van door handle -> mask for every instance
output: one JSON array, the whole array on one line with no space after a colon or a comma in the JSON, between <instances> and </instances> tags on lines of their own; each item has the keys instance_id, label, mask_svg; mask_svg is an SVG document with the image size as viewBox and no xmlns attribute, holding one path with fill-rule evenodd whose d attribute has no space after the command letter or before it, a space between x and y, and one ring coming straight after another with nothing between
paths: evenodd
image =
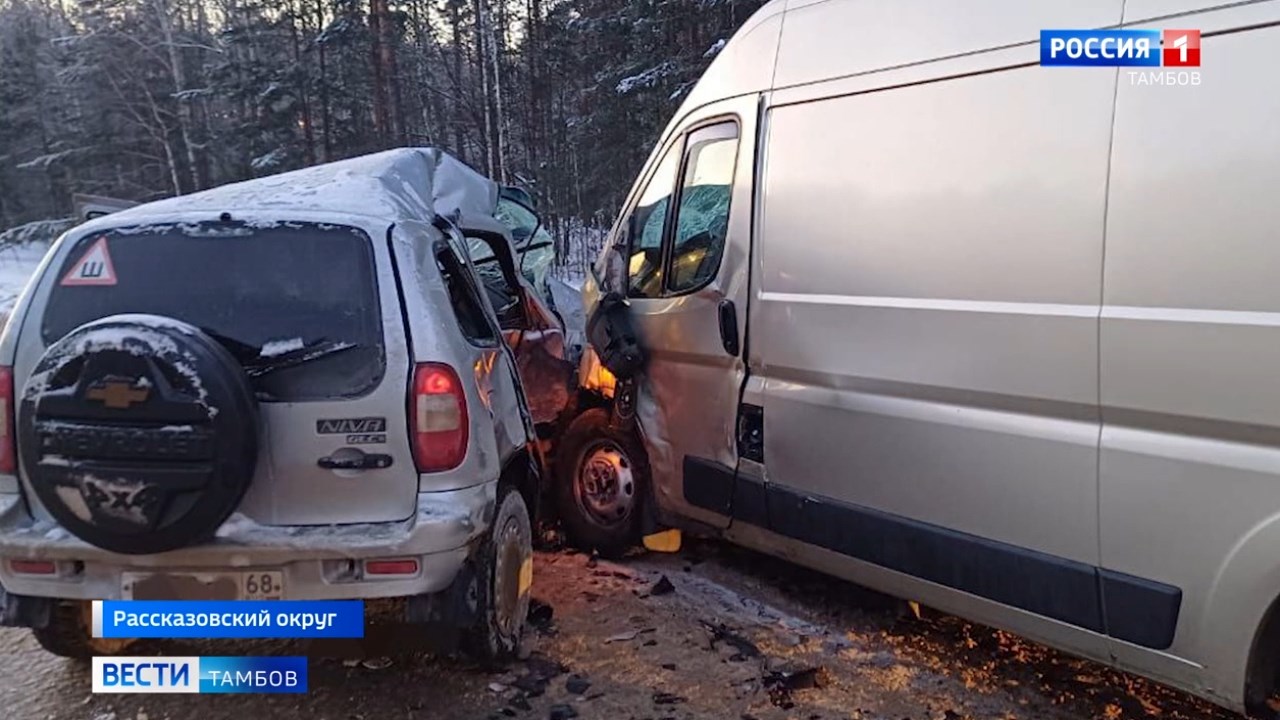
<instances>
[{"instance_id":1,"label":"van door handle","mask_svg":"<svg viewBox=\"0 0 1280 720\"><path fill-rule=\"evenodd\" d=\"M733 357L738 357L740 350L739 338L735 304L731 300L725 299L720 302L718 309L719 330L723 346L726 352Z\"/></svg>"}]
</instances>

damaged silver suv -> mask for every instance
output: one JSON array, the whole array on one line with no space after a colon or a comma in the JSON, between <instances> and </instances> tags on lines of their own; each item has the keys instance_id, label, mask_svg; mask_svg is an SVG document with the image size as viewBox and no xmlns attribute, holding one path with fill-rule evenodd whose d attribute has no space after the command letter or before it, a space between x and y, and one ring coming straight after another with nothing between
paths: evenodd
<instances>
[{"instance_id":1,"label":"damaged silver suv","mask_svg":"<svg viewBox=\"0 0 1280 720\"><path fill-rule=\"evenodd\" d=\"M447 644L493 659L516 651L525 619L532 573L532 521L544 468L535 419L522 390L521 368L542 373L564 359L561 329L518 270L508 229L496 219L500 188L439 150L402 149L257 180L132 208L73 228L54 245L20 300L0 343L0 623L31 628L46 650L72 658L123 651L127 642L90 639L84 609L96 599L385 599L429 646ZM492 272L479 272L467 248L484 243Z\"/></svg>"}]
</instances>

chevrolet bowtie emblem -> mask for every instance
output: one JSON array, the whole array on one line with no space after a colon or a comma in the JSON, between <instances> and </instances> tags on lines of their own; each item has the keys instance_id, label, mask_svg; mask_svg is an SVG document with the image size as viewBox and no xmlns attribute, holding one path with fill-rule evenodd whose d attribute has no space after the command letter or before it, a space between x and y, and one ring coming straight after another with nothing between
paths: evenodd
<instances>
[{"instance_id":1,"label":"chevrolet bowtie emblem","mask_svg":"<svg viewBox=\"0 0 1280 720\"><path fill-rule=\"evenodd\" d=\"M88 399L101 401L106 407L116 409L128 409L133 403L146 401L149 395L149 386L135 386L135 382L115 380L98 381L85 393Z\"/></svg>"}]
</instances>

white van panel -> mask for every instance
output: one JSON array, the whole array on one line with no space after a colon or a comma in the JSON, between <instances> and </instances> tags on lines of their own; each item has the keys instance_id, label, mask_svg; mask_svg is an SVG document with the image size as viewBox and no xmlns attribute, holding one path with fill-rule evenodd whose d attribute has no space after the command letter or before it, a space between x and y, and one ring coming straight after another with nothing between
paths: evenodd
<instances>
[{"instance_id":1,"label":"white van panel","mask_svg":"<svg viewBox=\"0 0 1280 720\"><path fill-rule=\"evenodd\" d=\"M1125 27L1164 30L1191 29L1200 30L1202 35L1211 33L1234 30L1244 27L1252 27L1280 21L1280 0L1238 0L1234 2L1227 0L1127 0L1125 7ZM1202 58L1202 70L1211 70L1219 65L1212 55L1205 54ZM1124 82L1127 72L1144 68L1122 68L1122 78Z\"/></svg>"},{"instance_id":2,"label":"white van panel","mask_svg":"<svg viewBox=\"0 0 1280 720\"><path fill-rule=\"evenodd\" d=\"M1227 0L1127 0L1124 13L1124 23L1140 22L1149 19L1160 19L1168 16L1203 11L1216 7L1236 5L1240 3ZM1200 29L1199 18L1195 18L1196 22L1181 25L1175 24L1161 23L1170 29Z\"/></svg>"},{"instance_id":3,"label":"white van panel","mask_svg":"<svg viewBox=\"0 0 1280 720\"><path fill-rule=\"evenodd\" d=\"M760 294L753 305L752 346L767 377L765 408L766 463L770 482L1096 565L1097 332L1105 191L1114 71L1057 73L1035 67L771 108L761 194ZM1054 506L1053 516L1019 510Z\"/></svg>"},{"instance_id":4,"label":"white van panel","mask_svg":"<svg viewBox=\"0 0 1280 720\"><path fill-rule=\"evenodd\" d=\"M1123 5L1122 0L1080 0L1054 2L1018 0L969 0L963 2L928 0L832 0L828 2L788 10L778 56L775 84L778 88L988 49L1009 44L1037 42L1041 28L1091 28L1119 24Z\"/></svg>"},{"instance_id":5,"label":"white van panel","mask_svg":"<svg viewBox=\"0 0 1280 720\"><path fill-rule=\"evenodd\" d=\"M1211 671L1206 686L1221 697L1239 698L1248 651L1264 610L1280 593L1280 382L1280 284L1275 281L1280 259L1280 99L1273 76L1280 26L1203 38L1200 86L1131 86L1122 74L1118 92L1108 221L1101 342L1101 396L1104 424L1100 470L1102 559L1105 566L1181 587L1184 605L1172 652L1204 664ZM1118 658L1148 668L1153 660L1118 642ZM1243 8L1236 21L1256 17L1257 5Z\"/></svg>"},{"instance_id":6,"label":"white van panel","mask_svg":"<svg viewBox=\"0 0 1280 720\"><path fill-rule=\"evenodd\" d=\"M1095 338L1099 282L1111 73L1050 73L1032 68L772 109L765 183L760 273L764 307L821 320L821 313L838 306L848 349L822 361L840 366L846 375L1088 403L1096 402ZM803 342L769 342L766 364L808 366ZM768 332L803 333L805 323L770 324ZM1011 97L1018 97L1017 112L1009 112Z\"/></svg>"},{"instance_id":7,"label":"white van panel","mask_svg":"<svg viewBox=\"0 0 1280 720\"><path fill-rule=\"evenodd\" d=\"M684 120L688 112L709 103L745 94L767 91L772 83L779 38L783 25L783 5L776 3L752 16L732 37L705 72L672 120L656 147L663 147L677 123Z\"/></svg>"},{"instance_id":8,"label":"white van panel","mask_svg":"<svg viewBox=\"0 0 1280 720\"><path fill-rule=\"evenodd\" d=\"M1103 324L1103 405L1280 427L1280 385L1274 382L1276 367L1280 367L1280 290L1275 271L1280 265L1280 202L1280 93L1264 90L1254 69L1266 67L1280 38L1280 28L1203 38L1203 84L1189 87L1131 86L1122 78L1118 97L1105 274L1105 309Z\"/></svg>"}]
</instances>

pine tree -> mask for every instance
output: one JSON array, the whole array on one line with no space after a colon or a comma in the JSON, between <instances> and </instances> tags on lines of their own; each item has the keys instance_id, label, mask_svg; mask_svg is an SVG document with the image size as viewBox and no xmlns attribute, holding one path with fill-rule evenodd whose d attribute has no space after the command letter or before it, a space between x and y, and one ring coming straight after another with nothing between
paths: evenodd
<instances>
[{"instance_id":1,"label":"pine tree","mask_svg":"<svg viewBox=\"0 0 1280 720\"><path fill-rule=\"evenodd\" d=\"M91 193L144 201L405 144L439 146L500 181L520 184L532 193L564 256L582 264L587 253L567 241L573 228L608 225L670 115L728 36L764 0L81 0L74 4L51 0L0 0L0 229L69 214L73 193Z\"/></svg>"}]
</instances>

